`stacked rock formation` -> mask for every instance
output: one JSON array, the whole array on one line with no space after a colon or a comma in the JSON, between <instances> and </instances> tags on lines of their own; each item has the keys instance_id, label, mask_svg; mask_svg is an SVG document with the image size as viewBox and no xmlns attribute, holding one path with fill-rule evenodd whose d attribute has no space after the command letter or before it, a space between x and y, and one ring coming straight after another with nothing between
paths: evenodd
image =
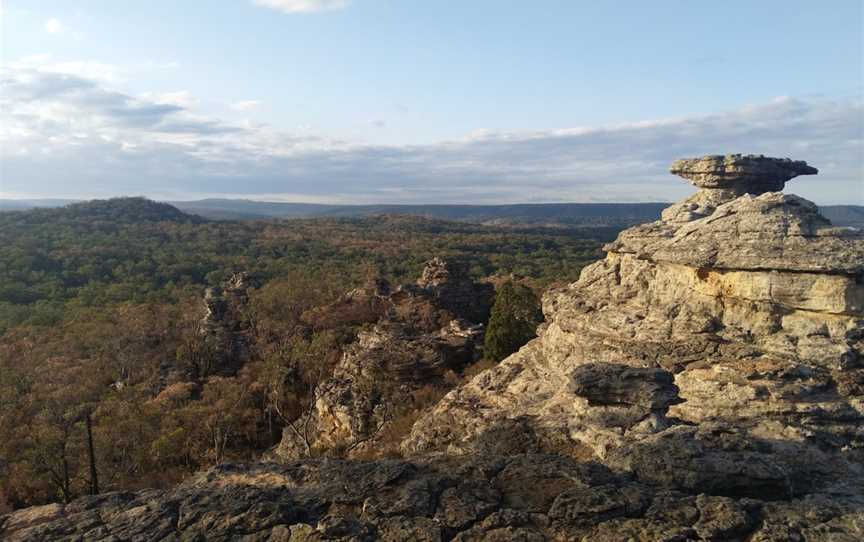
<instances>
[{"instance_id":1,"label":"stacked rock formation","mask_svg":"<svg viewBox=\"0 0 864 542\"><path fill-rule=\"evenodd\" d=\"M249 347L247 333L249 325L242 313L248 301L248 289L255 286L255 282L245 271L232 274L220 287L211 287L206 289L204 297L205 314L199 325L199 332L209 352L208 359L209 366L205 372L211 374L233 375L249 359ZM192 373L200 373L206 368L192 367ZM192 374L196 377L204 375Z\"/></svg>"},{"instance_id":2,"label":"stacked rock formation","mask_svg":"<svg viewBox=\"0 0 864 542\"><path fill-rule=\"evenodd\" d=\"M371 280L365 287L350 292L334 304L311 311L305 318L310 322L372 323L371 329L359 332L357 341L348 347L330 378L321 383L315 393L314 409L294 426L302 426L302 430L286 430L274 454L282 460L313 455L374 450L377 444L375 440L394 418L398 410L411 406L414 392L423 387L451 388L455 379L446 379L478 359L483 342L484 324L488 319L495 290L491 284L472 281L465 267L456 261L434 258L425 265L418 282L393 288L383 279Z\"/></svg>"},{"instance_id":3,"label":"stacked rock formation","mask_svg":"<svg viewBox=\"0 0 864 542\"><path fill-rule=\"evenodd\" d=\"M818 169L808 166L806 162L787 159L768 158L761 155L744 155L736 154L708 156L702 158L678 160L672 164L671 172L684 178L700 189L692 196L664 210L662 219L667 222L685 222L712 214L718 205L732 200L744 194L759 195L768 192L778 192L783 190L786 182L800 175L814 175L818 173Z\"/></svg>"},{"instance_id":4,"label":"stacked rock formation","mask_svg":"<svg viewBox=\"0 0 864 542\"><path fill-rule=\"evenodd\" d=\"M792 451L783 479L803 467L795 457L816 461L827 470L851 468L847 461L858 461L864 440L864 357L864 238L861 231L831 227L812 202L776 191L796 175L817 173L803 162L754 156L729 155L677 161L671 169L702 188L693 196L667 209L660 221L623 231L616 241L606 246L607 258L585 269L578 282L544 295L545 322L537 338L520 351L443 398L430 415L419 420L402 448L409 454L462 454L494 451L505 442L529 442L533 449L556 451L633 469L638 445L670 450L671 440L694 452L692 441L705 449L718 427L757 448L773 445L772 451ZM646 384L634 384L634 374L599 364L668 371L681 398L657 390L664 380L654 372L645 373ZM631 389L631 400L621 399Z\"/></svg>"}]
</instances>

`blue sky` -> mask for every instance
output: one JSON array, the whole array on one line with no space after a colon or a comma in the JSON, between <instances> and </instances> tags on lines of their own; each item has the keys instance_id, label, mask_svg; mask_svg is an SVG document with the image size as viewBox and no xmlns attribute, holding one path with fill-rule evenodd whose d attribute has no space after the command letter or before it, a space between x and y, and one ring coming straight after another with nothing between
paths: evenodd
<instances>
[{"instance_id":1,"label":"blue sky","mask_svg":"<svg viewBox=\"0 0 864 542\"><path fill-rule=\"evenodd\" d=\"M73 1L1 0L0 197L99 197L137 193L157 198L240 197L273 200L354 203L477 203L672 200L693 190L665 171L674 158L712 153L753 152L803 159L821 169L819 177L794 181L788 189L821 203L864 203L864 89L864 4L860 0L798 1L563 1L275 0Z\"/></svg>"}]
</instances>

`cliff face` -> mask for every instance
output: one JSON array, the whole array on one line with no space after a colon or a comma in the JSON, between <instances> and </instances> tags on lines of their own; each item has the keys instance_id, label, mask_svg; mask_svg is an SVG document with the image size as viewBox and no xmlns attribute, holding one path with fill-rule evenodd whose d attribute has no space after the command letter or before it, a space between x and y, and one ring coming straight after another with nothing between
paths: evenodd
<instances>
[{"instance_id":1,"label":"cliff face","mask_svg":"<svg viewBox=\"0 0 864 542\"><path fill-rule=\"evenodd\" d=\"M632 470L639 470L637 449L694 453L662 476L677 476L714 444L716 431L730 434L743 448L729 455L759 450L783 468L785 477L818 478L799 458L807 457L828 470L858 471L862 443L864 364L864 238L861 231L833 228L811 202L775 191L795 175L816 173L804 163L753 156L733 155L675 162L672 170L690 179L702 190L665 211L660 221L626 230L606 248L607 258L585 269L578 282L544 295L546 321L537 339L506 360L445 397L430 414L417 422L402 448L409 454L465 454L511 447L558 452ZM693 469L694 477L706 477L704 469ZM656 392L659 401L647 401Z\"/></svg>"}]
</instances>

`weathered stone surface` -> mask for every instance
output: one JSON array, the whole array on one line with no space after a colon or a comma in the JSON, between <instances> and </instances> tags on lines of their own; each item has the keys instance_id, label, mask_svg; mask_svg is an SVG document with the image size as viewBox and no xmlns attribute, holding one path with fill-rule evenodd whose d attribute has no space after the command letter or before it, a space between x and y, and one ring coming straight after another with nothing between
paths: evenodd
<instances>
[{"instance_id":1,"label":"weathered stone surface","mask_svg":"<svg viewBox=\"0 0 864 542\"><path fill-rule=\"evenodd\" d=\"M402 290L415 295L419 294L431 298L435 305L449 311L456 317L464 319L470 322L484 322L488 321L492 304L494 300L494 288L491 284L473 282L468 274L468 269L464 263L453 260L434 258L425 264L420 278L415 285L404 285Z\"/></svg>"},{"instance_id":2,"label":"weathered stone surface","mask_svg":"<svg viewBox=\"0 0 864 542\"><path fill-rule=\"evenodd\" d=\"M473 456L432 462L307 460L283 464L222 465L196 475L174 489L116 493L82 498L66 505L57 504L17 511L0 517L0 539L12 541L47 540L176 540L396 541L583 540L588 541L725 540L860 540L864 533L861 495L840 492L812 494L798 499L770 500L727 497L706 492L669 491L639 482L599 466L550 455L522 455L509 457Z\"/></svg>"},{"instance_id":3,"label":"weathered stone surface","mask_svg":"<svg viewBox=\"0 0 864 542\"><path fill-rule=\"evenodd\" d=\"M311 323L375 323L370 330L360 332L356 341L347 348L331 377L322 382L315 394L315 406L310 419L298 421L303 431L284 431L282 441L275 451L276 458L291 459L308 456L312 453L364 453L375 449L375 439L393 418L396 410L412 403L414 391L426 386L438 387L453 386L448 379L479 358L481 351L485 320L470 321L465 318L488 318L494 292L491 284L472 282L463 266L436 257L427 263L418 282L393 288L384 281L373 281L364 288L353 291L332 305L303 315Z\"/></svg>"},{"instance_id":4,"label":"weathered stone surface","mask_svg":"<svg viewBox=\"0 0 864 542\"><path fill-rule=\"evenodd\" d=\"M505 427L524 450L552 450L575 457L591 457L623 469L670 477L667 486L695 488L714 483L701 476L728 478L731 492L740 481L733 475L738 461L746 461L756 494L762 488L782 494L785 477L826 481L845 472L856 472L864 443L861 361L864 350L864 242L861 231L833 228L812 203L797 197L763 190L770 179L784 181L798 174L816 173L800 163L762 157L730 157L676 163L673 169L708 187L685 203L671 206L660 221L626 230L608 247L606 259L584 269L578 282L544 295L545 323L536 339L506 360L453 391L415 425L402 450L410 454L454 454L484 452ZM707 437L711 431L680 424L720 424L734 439ZM673 374L679 399L657 380L660 367ZM660 462L665 453L672 463L641 467L632 462L639 457ZM794 458L807 457L826 469L809 470ZM724 446L734 441L745 447L733 450ZM705 203L695 211L688 206L695 200ZM772 464L785 464L783 472L770 469Z\"/></svg>"},{"instance_id":5,"label":"weathered stone surface","mask_svg":"<svg viewBox=\"0 0 864 542\"><path fill-rule=\"evenodd\" d=\"M610 484L591 488L570 490L559 494L549 510L548 515L552 521L560 524L580 526L594 525L619 517L634 517L642 514L650 503L649 492L643 487L637 484L615 485Z\"/></svg>"},{"instance_id":6,"label":"weathered stone surface","mask_svg":"<svg viewBox=\"0 0 864 542\"><path fill-rule=\"evenodd\" d=\"M694 526L697 533L702 539L710 541L723 541L742 537L750 533L755 525L754 509L758 507L761 503L745 500L737 502L729 498L699 495L696 500L696 504L700 512L700 518Z\"/></svg>"},{"instance_id":7,"label":"weathered stone surface","mask_svg":"<svg viewBox=\"0 0 864 542\"><path fill-rule=\"evenodd\" d=\"M688 204L677 204L664 211L663 220L625 230L606 250L618 254L632 254L641 260L689 266L696 269L735 270L757 272L770 270L843 275L855 275L863 270L864 235L858 230L831 227L830 222L820 215L815 204L797 196L771 192L756 196L746 194L719 205L708 215L703 217L693 213Z\"/></svg>"},{"instance_id":8,"label":"weathered stone surface","mask_svg":"<svg viewBox=\"0 0 864 542\"><path fill-rule=\"evenodd\" d=\"M711 155L700 158L676 160L671 166L670 172L688 179L697 187L715 189L730 189L736 191L739 195L744 193L759 194L766 192L781 191L787 181L800 175L813 175L818 173L817 169L807 165L804 161L766 157L761 155L728 154L730 155Z\"/></svg>"},{"instance_id":9,"label":"weathered stone surface","mask_svg":"<svg viewBox=\"0 0 864 542\"><path fill-rule=\"evenodd\" d=\"M678 388L674 384L674 375L661 369L635 368L617 364L603 363L601 364L588 364L577 367L570 375L570 389L575 395L586 398L589 406L611 406L640 407L646 411L657 410L665 412L670 405L681 402L678 396Z\"/></svg>"}]
</instances>

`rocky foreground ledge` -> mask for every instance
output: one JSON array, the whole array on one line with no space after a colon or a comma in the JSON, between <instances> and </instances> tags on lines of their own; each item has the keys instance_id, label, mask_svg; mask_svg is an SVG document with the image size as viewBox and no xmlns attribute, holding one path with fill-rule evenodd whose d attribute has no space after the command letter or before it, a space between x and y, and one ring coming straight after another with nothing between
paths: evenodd
<instances>
[{"instance_id":1,"label":"rocky foreground ledge","mask_svg":"<svg viewBox=\"0 0 864 542\"><path fill-rule=\"evenodd\" d=\"M852 496L850 490L792 500L772 500L717 494L708 482L704 492L675 489L677 482L690 477L688 484L710 480L712 473L683 470L677 476L663 466L674 460L641 450L634 458L646 468L661 467L650 484L630 474L616 473L602 465L549 454L473 457L422 462L399 460L374 461L306 460L283 464L222 465L199 474L170 491L121 492L82 498L68 505L52 505L22 510L1 519L5 540L144 540L347 541L509 541L582 540L595 542L716 540L787 541L793 540L856 541L862 532L861 500ZM758 494L760 476L770 478L778 473L754 451L742 474L757 476L749 489Z\"/></svg>"},{"instance_id":2,"label":"rocky foreground ledge","mask_svg":"<svg viewBox=\"0 0 864 542\"><path fill-rule=\"evenodd\" d=\"M401 446L406 459L367 461L307 459L278 464L224 465L199 474L172 490L113 493L18 511L0 518L0 537L12 540L420 540L749 541L864 541L864 233L831 226L810 201L780 192L788 180L817 171L803 162L750 155L727 155L677 161L671 169L701 188L696 194L668 208L659 221L626 230L606 248L607 258L585 269L577 282L544 295L545 322L536 338L514 355L451 392L419 419Z\"/></svg>"}]
</instances>

